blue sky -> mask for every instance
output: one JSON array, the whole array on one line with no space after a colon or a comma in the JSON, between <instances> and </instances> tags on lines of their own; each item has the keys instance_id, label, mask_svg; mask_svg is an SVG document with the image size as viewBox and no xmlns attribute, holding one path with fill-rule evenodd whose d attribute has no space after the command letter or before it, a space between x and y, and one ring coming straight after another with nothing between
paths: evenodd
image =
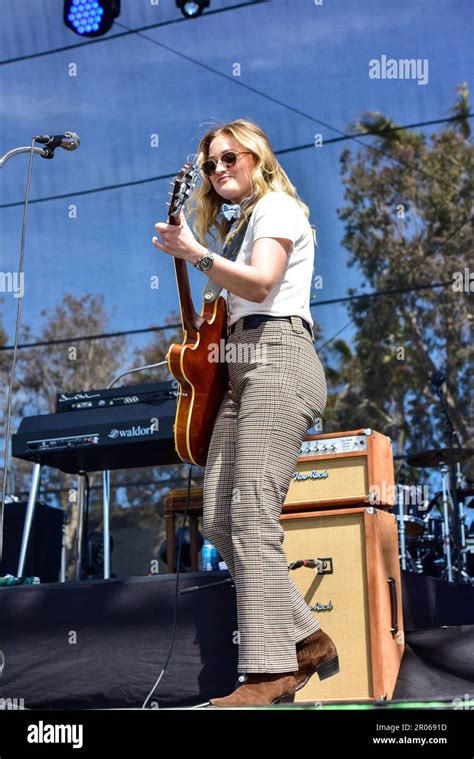
<instances>
[{"instance_id":1,"label":"blue sky","mask_svg":"<svg viewBox=\"0 0 474 759\"><path fill-rule=\"evenodd\" d=\"M396 0L338 0L315 6L314 0L282 0L240 7L237 1L211 0L211 13L185 21L171 0L152 5L150 0L122 0L122 14L107 37L123 32L118 23L134 29L163 22L163 26L143 32L149 40L135 34L88 44L62 25L62 0L1 0L0 55L1 62L79 43L79 48L0 65L0 152L29 143L33 134L75 131L81 136L81 147L74 154L58 150L53 162L35 158L30 198L35 199L71 193L69 198L30 205L27 233L23 322L39 326L41 309L58 303L64 293L103 293L114 330L138 329L162 324L171 310L178 308L173 260L150 245L155 221L165 220L168 179L76 197L75 192L175 173L195 147L210 122L244 117L255 121L266 131L276 151L313 142L315 132L332 139L338 132L317 124L315 118L343 131L365 110L380 110L400 124L446 117L459 82L468 81L471 69L472 7L470 0ZM362 284L357 269L347 267L347 254L340 244L344 232L335 211L343 202L338 156L347 142L283 154L280 161L308 206L319 235L315 272L324 278L320 299L341 297ZM382 57L429 59L429 81L424 87L413 80L370 80L369 60ZM18 265L22 207L0 208L1 271L15 271ZM0 174L0 206L23 200L28 157L22 156L7 163ZM343 305L314 308L312 316L322 324L324 339L331 338L349 319ZM11 341L17 301L7 292L0 310L0 316ZM195 302L198 306L206 277L189 267ZM149 288L152 275L160 276L159 291ZM68 219L68 205L77 205L77 219ZM159 148L150 147L151 134L159 134ZM233 76L233 64L240 63L240 77ZM132 347L148 338L131 338ZM78 75L68 75L74 63Z\"/></svg>"}]
</instances>

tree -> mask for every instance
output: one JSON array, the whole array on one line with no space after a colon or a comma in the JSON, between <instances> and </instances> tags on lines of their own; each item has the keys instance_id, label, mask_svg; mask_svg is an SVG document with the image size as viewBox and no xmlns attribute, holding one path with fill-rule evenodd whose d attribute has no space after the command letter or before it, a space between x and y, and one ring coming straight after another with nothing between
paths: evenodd
<instances>
[{"instance_id":1,"label":"tree","mask_svg":"<svg viewBox=\"0 0 474 759\"><path fill-rule=\"evenodd\" d=\"M339 428L372 427L392 437L400 454L448 443L439 404L430 386L429 375L435 369L443 370L451 415L460 439L467 445L472 445L473 432L469 416L472 388L469 366L473 359L472 332L473 305L467 268L472 236L473 149L469 142L467 88L463 84L454 112L459 118L429 137L412 130L400 129L382 113L364 114L356 128L375 136L374 149L360 148L354 156L349 149L342 153L341 162L346 204L338 212L346 227L343 243L349 252L349 265L359 267L368 290L379 291L444 282L449 286L374 298L368 297L352 301L348 309L356 327L353 351L340 341L327 351L328 379L332 390L328 405L327 417L330 424Z\"/></svg>"},{"instance_id":2,"label":"tree","mask_svg":"<svg viewBox=\"0 0 474 759\"><path fill-rule=\"evenodd\" d=\"M79 338L107 332L108 317L105 310L103 296L85 295L79 298L65 293L61 302L53 309L43 309L41 314L45 325L33 339L31 327L25 326L22 332L22 342L37 342L52 343L19 351L16 376L17 386L15 397L16 416L19 422L22 416L55 412L57 393L80 391L106 386L122 364L126 345L124 337L114 337L107 340L80 340ZM55 500L57 505L62 506L68 515L66 534L67 547L71 550L74 542L77 519L77 508L74 499L69 500L68 494L74 483L70 476L46 466L43 471L41 488L50 491L47 501ZM28 492L31 463L14 459L11 463L15 476L17 494ZM97 476L91 475L91 485Z\"/></svg>"},{"instance_id":3,"label":"tree","mask_svg":"<svg viewBox=\"0 0 474 759\"><path fill-rule=\"evenodd\" d=\"M84 391L94 388L106 387L123 366L126 344L123 336L95 340L91 339L81 340L77 338L108 332L108 317L105 310L103 296L87 294L77 298L71 294L65 294L61 302L53 309L42 309L41 314L46 324L35 338L35 342L68 341L28 349L20 353L19 368L22 387L30 393L25 401L31 413L54 413L56 402L56 394L60 392ZM23 341L31 341L31 329L24 328Z\"/></svg>"},{"instance_id":4,"label":"tree","mask_svg":"<svg viewBox=\"0 0 474 759\"><path fill-rule=\"evenodd\" d=\"M7 399L10 381L10 372L13 353L5 349L7 344L7 336L2 325L0 323L0 381L1 385L0 396L1 407L4 411L0 418L0 437L2 441L2 449L0 454L2 465L0 472L0 481L3 486L4 468L4 462L6 422ZM17 382L13 386L12 409L12 416L14 411L14 394L17 389ZM8 494L11 486L11 482L7 480L7 490L6 494Z\"/></svg>"}]
</instances>

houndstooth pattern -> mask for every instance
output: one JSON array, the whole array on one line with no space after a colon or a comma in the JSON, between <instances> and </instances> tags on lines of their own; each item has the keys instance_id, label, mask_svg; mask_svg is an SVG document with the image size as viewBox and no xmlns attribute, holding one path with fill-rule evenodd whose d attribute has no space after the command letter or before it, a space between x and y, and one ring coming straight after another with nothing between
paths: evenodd
<instances>
[{"instance_id":1,"label":"houndstooth pattern","mask_svg":"<svg viewBox=\"0 0 474 759\"><path fill-rule=\"evenodd\" d=\"M204 476L203 525L204 535L217 547L235 583L239 637L238 673L257 673L288 672L298 669L295 644L319 629L320 625L291 578L283 545L284 532L279 520L306 431L323 415L327 398L325 374L309 334L304 328L300 317L292 316L291 321L279 320L266 321L256 328L242 330L243 318L239 319L234 332L228 337L227 346L248 349L249 355L228 356L229 384L215 422Z\"/></svg>"}]
</instances>

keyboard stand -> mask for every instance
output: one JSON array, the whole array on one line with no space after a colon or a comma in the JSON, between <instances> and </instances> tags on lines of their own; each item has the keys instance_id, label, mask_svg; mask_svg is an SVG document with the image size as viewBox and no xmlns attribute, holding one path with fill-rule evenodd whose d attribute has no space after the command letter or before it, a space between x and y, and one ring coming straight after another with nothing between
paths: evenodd
<instances>
[{"instance_id":1,"label":"keyboard stand","mask_svg":"<svg viewBox=\"0 0 474 759\"><path fill-rule=\"evenodd\" d=\"M34 462L23 531L17 573L17 577L23 577L26 558L31 531L32 524L34 516L41 475L42 466ZM85 473L77 473L78 482L77 495L78 513L77 531L74 554L76 570L76 580L82 580L83 533L85 510Z\"/></svg>"},{"instance_id":2,"label":"keyboard stand","mask_svg":"<svg viewBox=\"0 0 474 759\"><path fill-rule=\"evenodd\" d=\"M18 577L23 577L25 561L34 513L41 475L41 465L35 462L33 469L30 489L29 493L22 538L17 574Z\"/></svg>"}]
</instances>

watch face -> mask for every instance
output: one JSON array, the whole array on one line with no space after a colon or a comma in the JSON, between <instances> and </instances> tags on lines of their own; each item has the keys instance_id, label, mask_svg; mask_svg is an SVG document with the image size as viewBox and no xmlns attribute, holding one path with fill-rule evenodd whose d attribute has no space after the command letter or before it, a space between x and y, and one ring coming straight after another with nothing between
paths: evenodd
<instances>
[{"instance_id":1,"label":"watch face","mask_svg":"<svg viewBox=\"0 0 474 759\"><path fill-rule=\"evenodd\" d=\"M200 260L199 265L199 269L200 267L202 271L205 271L211 268L213 264L213 260L211 256L205 256Z\"/></svg>"}]
</instances>

